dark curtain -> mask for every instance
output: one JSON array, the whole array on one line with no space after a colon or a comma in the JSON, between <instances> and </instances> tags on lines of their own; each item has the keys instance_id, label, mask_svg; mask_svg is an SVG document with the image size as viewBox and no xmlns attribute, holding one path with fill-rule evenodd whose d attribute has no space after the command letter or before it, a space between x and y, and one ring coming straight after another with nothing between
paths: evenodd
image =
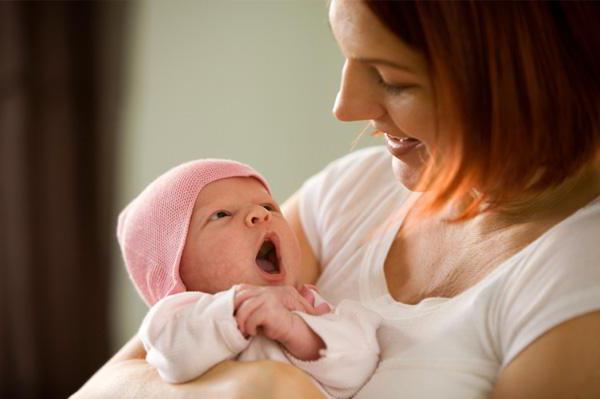
<instances>
[{"instance_id":1,"label":"dark curtain","mask_svg":"<svg viewBox=\"0 0 600 399\"><path fill-rule=\"evenodd\" d=\"M108 341L109 332L108 305L111 252L114 234L113 208L115 141L120 109L119 98L122 77L124 32L127 3L114 1L98 2L2 2L0 6L0 398L65 398L75 391L110 356Z\"/></svg>"}]
</instances>

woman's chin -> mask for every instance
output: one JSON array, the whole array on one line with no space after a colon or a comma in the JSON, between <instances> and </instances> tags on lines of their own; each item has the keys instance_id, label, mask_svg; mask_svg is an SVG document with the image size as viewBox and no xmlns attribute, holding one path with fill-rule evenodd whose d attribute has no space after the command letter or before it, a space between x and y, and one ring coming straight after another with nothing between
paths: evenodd
<instances>
[{"instance_id":1,"label":"woman's chin","mask_svg":"<svg viewBox=\"0 0 600 399\"><path fill-rule=\"evenodd\" d=\"M424 164L419 161L414 164L406 162L394 157L392 160L392 167L394 175L399 182L406 188L411 191L417 191L421 176L424 169Z\"/></svg>"}]
</instances>

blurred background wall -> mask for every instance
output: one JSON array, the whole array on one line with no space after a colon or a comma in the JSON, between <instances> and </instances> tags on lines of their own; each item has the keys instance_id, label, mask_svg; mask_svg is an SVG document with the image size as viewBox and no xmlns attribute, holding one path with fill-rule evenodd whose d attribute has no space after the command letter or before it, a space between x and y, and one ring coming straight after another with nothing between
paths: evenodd
<instances>
[{"instance_id":1,"label":"blurred background wall","mask_svg":"<svg viewBox=\"0 0 600 399\"><path fill-rule=\"evenodd\" d=\"M124 50L127 22L127 2L56 2L0 2L0 398L65 398L86 380L110 354L111 317L109 313L113 226L116 190L116 149L123 90Z\"/></svg>"},{"instance_id":2,"label":"blurred background wall","mask_svg":"<svg viewBox=\"0 0 600 399\"><path fill-rule=\"evenodd\" d=\"M285 201L308 177L336 158L348 152L365 123L340 124L331 114L343 61L327 25L326 0L141 0L137 1L82 1L0 2L0 398L64 398L76 389L113 353L136 332L146 310L125 274L115 237L116 218L120 210L156 176L176 164L196 158L222 156L251 164L268 178L277 200ZM375 144L376 140L364 136L357 147Z\"/></svg>"},{"instance_id":3,"label":"blurred background wall","mask_svg":"<svg viewBox=\"0 0 600 399\"><path fill-rule=\"evenodd\" d=\"M205 157L231 158L251 164L269 180L277 200L282 201L298 189L304 180L337 157L350 151L355 137L365 127L364 123L341 123L332 116L331 111L337 90L343 60L328 27L326 2L322 0L281 0L265 1L243 0L182 0L170 1L153 0L136 3L131 16L131 35L124 122L119 144L118 203L119 210L156 176L170 167L187 160ZM113 304L113 349L118 347L134 334L146 310L125 275L118 253L116 253ZM358 146L374 145L374 139L364 136Z\"/></svg>"}]
</instances>

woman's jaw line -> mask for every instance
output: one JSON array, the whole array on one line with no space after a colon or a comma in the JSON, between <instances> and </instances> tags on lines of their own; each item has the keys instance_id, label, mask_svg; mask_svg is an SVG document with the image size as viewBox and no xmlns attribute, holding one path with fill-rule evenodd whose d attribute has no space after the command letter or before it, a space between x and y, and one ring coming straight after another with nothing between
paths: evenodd
<instances>
[{"instance_id":1,"label":"woman's jaw line","mask_svg":"<svg viewBox=\"0 0 600 399\"><path fill-rule=\"evenodd\" d=\"M396 179L407 189L411 191L416 192L421 191L419 187L424 166L423 164L417 165L409 165L409 163L397 157L392 157L392 167L393 173Z\"/></svg>"}]
</instances>

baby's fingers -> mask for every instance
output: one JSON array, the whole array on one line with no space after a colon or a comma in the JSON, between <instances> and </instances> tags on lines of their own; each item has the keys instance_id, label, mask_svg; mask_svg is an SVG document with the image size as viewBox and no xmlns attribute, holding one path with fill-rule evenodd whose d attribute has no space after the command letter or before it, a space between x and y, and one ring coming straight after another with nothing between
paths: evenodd
<instances>
[{"instance_id":1,"label":"baby's fingers","mask_svg":"<svg viewBox=\"0 0 600 399\"><path fill-rule=\"evenodd\" d=\"M256 298L251 298L245 301L240 305L235 314L235 317L238 328L242 334L250 335L254 335L249 332L246 328L247 320L256 310L262 306L262 301L259 296Z\"/></svg>"},{"instance_id":2,"label":"baby's fingers","mask_svg":"<svg viewBox=\"0 0 600 399\"><path fill-rule=\"evenodd\" d=\"M254 297L259 294L259 289L255 286L247 284L241 284L236 286L235 290L234 301L234 310L238 311L237 310L240 305L250 298Z\"/></svg>"},{"instance_id":3,"label":"baby's fingers","mask_svg":"<svg viewBox=\"0 0 600 399\"><path fill-rule=\"evenodd\" d=\"M264 308L258 308L253 312L249 315L245 322L244 328L247 333L251 336L256 336L258 327L262 326L265 322L265 313Z\"/></svg>"},{"instance_id":4,"label":"baby's fingers","mask_svg":"<svg viewBox=\"0 0 600 399\"><path fill-rule=\"evenodd\" d=\"M301 298L305 303L304 309L300 310L308 314L313 315L319 315L330 312L331 310L330 306L326 303L323 303L316 307L313 305L309 303L303 298Z\"/></svg>"},{"instance_id":5,"label":"baby's fingers","mask_svg":"<svg viewBox=\"0 0 600 399\"><path fill-rule=\"evenodd\" d=\"M315 315L320 315L325 314L331 312L332 308L326 303L322 303L316 307L315 308Z\"/></svg>"},{"instance_id":6,"label":"baby's fingers","mask_svg":"<svg viewBox=\"0 0 600 399\"><path fill-rule=\"evenodd\" d=\"M317 287L313 285L309 284L304 284L299 291L300 295L312 306L304 311L307 313L314 315L320 315L331 312L331 307L327 303L323 303L315 307L315 296L313 290L316 291Z\"/></svg>"},{"instance_id":7,"label":"baby's fingers","mask_svg":"<svg viewBox=\"0 0 600 399\"><path fill-rule=\"evenodd\" d=\"M302 297L311 305L314 306L315 297L314 296L313 292L306 286L308 285L304 285L300 288L299 292Z\"/></svg>"}]
</instances>

